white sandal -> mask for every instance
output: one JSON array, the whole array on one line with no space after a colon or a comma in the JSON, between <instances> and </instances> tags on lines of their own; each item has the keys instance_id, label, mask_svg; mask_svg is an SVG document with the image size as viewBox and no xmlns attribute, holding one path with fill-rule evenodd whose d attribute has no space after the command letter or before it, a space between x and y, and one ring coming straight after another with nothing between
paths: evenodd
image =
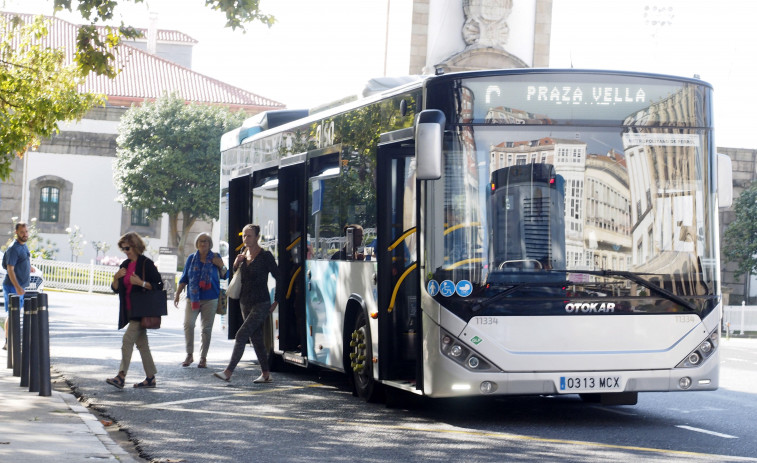
<instances>
[{"instance_id":1,"label":"white sandal","mask_svg":"<svg viewBox=\"0 0 757 463\"><path fill-rule=\"evenodd\" d=\"M272 376L270 375L267 377L265 377L261 374L259 377L254 380L253 379L253 383L269 383L273 382Z\"/></svg>"}]
</instances>

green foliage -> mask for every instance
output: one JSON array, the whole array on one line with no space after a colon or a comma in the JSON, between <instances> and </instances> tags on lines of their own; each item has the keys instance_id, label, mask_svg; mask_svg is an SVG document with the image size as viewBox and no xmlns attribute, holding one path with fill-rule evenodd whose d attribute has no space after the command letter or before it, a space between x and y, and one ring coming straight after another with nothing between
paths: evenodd
<instances>
[{"instance_id":1,"label":"green foliage","mask_svg":"<svg viewBox=\"0 0 757 463\"><path fill-rule=\"evenodd\" d=\"M738 266L735 277L745 274L757 274L757 182L754 183L736 199L734 207L736 218L726 229L723 236L723 254L727 261L736 262Z\"/></svg>"},{"instance_id":2,"label":"green foliage","mask_svg":"<svg viewBox=\"0 0 757 463\"><path fill-rule=\"evenodd\" d=\"M39 137L48 137L58 132L58 121L79 120L93 107L103 102L102 96L79 93L78 86L83 82L84 76L75 66L66 64L63 50L50 48L43 44L48 32L48 25L41 17L26 25L18 17L10 18L0 15L0 30L2 37L0 44L0 179L7 180L11 172L10 168L15 156L21 157L29 149L39 145Z\"/></svg>"},{"instance_id":3,"label":"green foliage","mask_svg":"<svg viewBox=\"0 0 757 463\"><path fill-rule=\"evenodd\" d=\"M114 77L120 72L116 63L117 50L124 38L134 39L142 36L139 31L122 23L118 27L105 26L104 22L111 20L120 3L142 3L143 0L59 0L53 0L55 10L77 11L90 23L79 27L73 64L66 64L64 50L51 48L42 44L49 31L41 16L28 26L19 18L0 15L0 31L2 38L0 45L0 180L7 180L11 173L11 165L15 156L21 157L26 151L39 145L41 138L49 137L58 132L57 122L79 120L93 107L104 102L103 96L78 93L78 87L90 73ZM226 27L245 29L245 24L257 21L270 27L275 21L273 17L262 13L259 8L259 0L205 0L205 5L226 15Z\"/></svg>"},{"instance_id":4,"label":"green foliage","mask_svg":"<svg viewBox=\"0 0 757 463\"><path fill-rule=\"evenodd\" d=\"M167 95L154 102L131 108L121 119L117 141L117 156L114 172L114 179L119 195L119 201L131 209L147 209L149 220L157 220L164 214L168 214L171 225L170 244L181 249L189 227L197 220L211 220L218 217L220 170L220 157L219 148L221 135L232 128L240 125L244 119L244 113L232 114L227 108L186 103L176 95ZM183 220L183 230L179 230L175 225L180 214Z\"/></svg>"},{"instance_id":5,"label":"green foliage","mask_svg":"<svg viewBox=\"0 0 757 463\"><path fill-rule=\"evenodd\" d=\"M115 51L123 38L138 38L141 34L135 28L122 24L116 28L107 27L105 37L95 27L101 22L111 20L119 4L119 0L53 0L56 11L66 10L71 11L75 9L81 13L82 17L91 23L79 28L77 36L77 50L75 60L80 70L84 73L94 72L99 75L115 76L118 72L115 62ZM274 17L262 13L259 8L259 0L205 0L205 5L226 15L226 27L245 29L245 24L256 21L271 27L275 21ZM130 2L142 4L143 0L121 0L121 4Z\"/></svg>"}]
</instances>

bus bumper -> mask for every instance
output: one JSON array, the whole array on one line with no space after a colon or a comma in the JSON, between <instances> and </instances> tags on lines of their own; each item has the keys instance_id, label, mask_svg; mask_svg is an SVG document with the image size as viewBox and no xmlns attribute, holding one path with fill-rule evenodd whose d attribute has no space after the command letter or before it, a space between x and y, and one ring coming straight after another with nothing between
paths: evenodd
<instances>
[{"instance_id":1,"label":"bus bumper","mask_svg":"<svg viewBox=\"0 0 757 463\"><path fill-rule=\"evenodd\" d=\"M656 370L570 371L532 372L470 372L440 353L436 355L429 355L429 360L433 357L434 368L426 369L424 381L424 394L430 397L456 397L482 395L543 395L624 393L633 392L703 391L717 390L719 381L719 356L717 351L697 368L676 368Z\"/></svg>"}]
</instances>

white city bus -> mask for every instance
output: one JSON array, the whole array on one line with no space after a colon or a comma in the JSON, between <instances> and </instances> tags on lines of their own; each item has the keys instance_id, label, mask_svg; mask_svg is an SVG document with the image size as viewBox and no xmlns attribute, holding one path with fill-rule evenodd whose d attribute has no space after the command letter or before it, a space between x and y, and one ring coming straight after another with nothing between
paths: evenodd
<instances>
[{"instance_id":1,"label":"white city bus","mask_svg":"<svg viewBox=\"0 0 757 463\"><path fill-rule=\"evenodd\" d=\"M349 375L359 396L374 401L387 386L433 397L530 394L539 395L572 394L609 404L636 404L638 392L712 390L718 388L718 341L722 307L719 270L718 202L730 201L730 161L716 154L713 141L712 88L700 80L626 72L517 69L430 76L380 94L320 112L282 111L260 114L223 137L221 169L221 239L229 241L232 261L241 246L241 228L249 222L261 225L263 245L275 254L281 274L278 285L280 303L268 331L272 361L331 368ZM230 337L241 321L238 306L230 304Z\"/></svg>"}]
</instances>

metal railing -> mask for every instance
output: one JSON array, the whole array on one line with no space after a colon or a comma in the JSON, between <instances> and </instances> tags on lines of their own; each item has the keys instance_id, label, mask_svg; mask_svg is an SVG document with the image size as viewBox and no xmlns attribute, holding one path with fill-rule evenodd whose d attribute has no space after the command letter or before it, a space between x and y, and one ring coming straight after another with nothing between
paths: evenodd
<instances>
[{"instance_id":1,"label":"metal railing","mask_svg":"<svg viewBox=\"0 0 757 463\"><path fill-rule=\"evenodd\" d=\"M729 330L730 333L743 335L745 331L748 332L757 332L757 306L737 305L739 306L725 306L723 314L723 326L725 330Z\"/></svg>"},{"instance_id":2,"label":"metal railing","mask_svg":"<svg viewBox=\"0 0 757 463\"><path fill-rule=\"evenodd\" d=\"M92 292L111 293L110 285L114 274L118 271L118 266L95 265L93 260L90 264L39 259L31 259L31 264L41 270L44 276L44 287Z\"/></svg>"}]
</instances>

